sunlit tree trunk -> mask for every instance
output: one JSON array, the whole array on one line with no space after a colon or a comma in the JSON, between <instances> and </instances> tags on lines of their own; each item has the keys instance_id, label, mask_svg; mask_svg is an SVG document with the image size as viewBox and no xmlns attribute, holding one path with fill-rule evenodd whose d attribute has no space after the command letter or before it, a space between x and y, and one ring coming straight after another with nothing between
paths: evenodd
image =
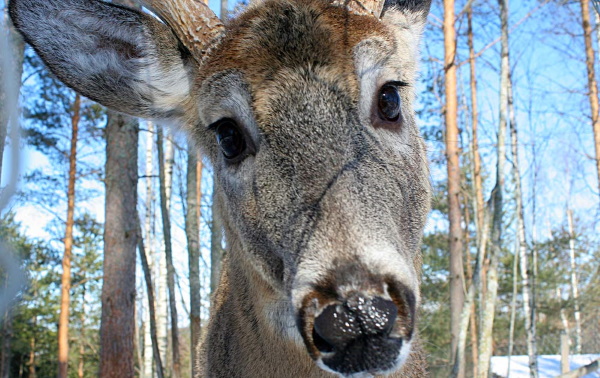
<instances>
[{"instance_id":1,"label":"sunlit tree trunk","mask_svg":"<svg viewBox=\"0 0 600 378\"><path fill-rule=\"evenodd\" d=\"M150 333L152 349L152 353L155 363L155 371L158 378L164 378L164 372L159 344L157 338L157 330L155 306L154 291L150 267L145 248L143 238L140 236L138 239L138 248L141 258L142 267L145 278L148 303L148 313ZM138 236L141 235L141 226L138 222Z\"/></svg>"},{"instance_id":2,"label":"sunlit tree trunk","mask_svg":"<svg viewBox=\"0 0 600 378\"><path fill-rule=\"evenodd\" d=\"M61 299L58 330L58 378L67 378L69 345L68 334L70 303L71 273L71 263L73 240L74 212L75 200L75 188L76 172L78 131L80 116L81 99L79 94L76 94L73 106L73 114L71 120L72 132L69 157L69 167L67 197L67 209L66 228L64 242L64 253L62 263L63 272L61 278Z\"/></svg>"},{"instance_id":3,"label":"sunlit tree trunk","mask_svg":"<svg viewBox=\"0 0 600 378\"><path fill-rule=\"evenodd\" d=\"M476 66L472 20L473 16L473 10L472 5L467 10L468 28L467 32L468 38L470 77L471 105L471 132L472 136L471 140L473 188L474 194L475 223L477 232L477 250L482 249L485 256L486 243L481 242L486 239L482 237L488 231L483 229L484 217L484 205L481 172L481 159L479 151L478 134L478 112L477 89ZM471 307L471 335L473 370L473 376L478 376L478 352L476 310L475 302ZM480 289L477 287L474 288L476 292Z\"/></svg>"},{"instance_id":4,"label":"sunlit tree trunk","mask_svg":"<svg viewBox=\"0 0 600 378\"><path fill-rule=\"evenodd\" d=\"M172 364L172 377L179 378L181 375L180 362L178 321L175 286L175 273L173 263L171 239L171 228L169 210L169 201L167 189L167 175L168 170L166 157L163 153L163 136L162 127L157 127L157 138L159 169L160 191L160 200L163 225L163 232L167 270L167 283L169 295L169 305L171 317Z\"/></svg>"},{"instance_id":5,"label":"sunlit tree trunk","mask_svg":"<svg viewBox=\"0 0 600 378\"><path fill-rule=\"evenodd\" d=\"M517 251L519 255L521 276L524 315L525 319L525 327L527 335L527 343L530 373L531 378L538 378L537 358L536 329L535 320L532 311L532 297L530 287L529 272L525 226L523 198L519 160L518 135L514 105L512 80L509 75L508 86L508 100L510 123L512 152L513 160L513 171L515 186L516 209L517 215L517 240L518 246Z\"/></svg>"},{"instance_id":6,"label":"sunlit tree trunk","mask_svg":"<svg viewBox=\"0 0 600 378\"><path fill-rule=\"evenodd\" d=\"M456 36L454 22L454 0L444 0L444 43L445 57L444 61L445 73L445 95L446 99L445 110L446 136L446 148L448 183L449 248L450 262L450 301L451 333L451 362L455 359L457 346L461 312L464 300L463 277L463 264L462 255L463 251L461 222L460 193L459 140L457 117L456 67L455 63L456 55ZM464 376L464 368L457 373L459 377Z\"/></svg>"},{"instance_id":7,"label":"sunlit tree trunk","mask_svg":"<svg viewBox=\"0 0 600 378\"><path fill-rule=\"evenodd\" d=\"M149 257L154 255L153 247L153 220L154 216L153 209L154 192L153 187L153 176L154 172L153 167L154 126L152 122L147 121L146 154L146 168L145 172L146 194L146 201L145 205L146 209L145 220L144 225L145 229L146 249ZM150 316L155 316L155 314L149 314L150 310L148 305L148 311L145 312L146 316L146 323L144 329L144 353L143 376L149 378L153 378L153 357L152 353L153 348L150 327ZM151 275L153 270L151 257L148 261L148 273L152 279ZM148 299L151 295L154 299L154 293L147 293Z\"/></svg>"},{"instance_id":8,"label":"sunlit tree trunk","mask_svg":"<svg viewBox=\"0 0 600 378\"><path fill-rule=\"evenodd\" d=\"M504 170L506 155L505 141L506 137L507 117L509 71L508 51L509 47L508 40L508 0L499 0L501 23L501 61L500 84L500 106L497 153L496 182L491 198L492 208L491 249L489 258L490 262L486 277L487 286L482 305L483 311L482 325L480 329L479 348L479 377L483 378L488 376L490 361L492 353L492 339L498 284L498 264L501 251L503 223L502 217L503 213Z\"/></svg>"},{"instance_id":9,"label":"sunlit tree trunk","mask_svg":"<svg viewBox=\"0 0 600 378\"><path fill-rule=\"evenodd\" d=\"M35 357L36 353L36 340L35 333L30 339L30 348L29 355L28 368L29 378L36 378L37 375L36 370L36 361ZM32 323L34 330L37 325L37 316L32 317Z\"/></svg>"},{"instance_id":10,"label":"sunlit tree trunk","mask_svg":"<svg viewBox=\"0 0 600 378\"><path fill-rule=\"evenodd\" d=\"M200 204L198 201L199 196L197 184L202 179L198 175L198 163L197 154L191 142L188 146L187 179L187 191L186 200L187 204L186 223L185 221L188 246L189 270L190 294L190 321L191 343L190 356L192 367L192 376L196 377L200 375L200 368L199 353L201 330L200 307L201 298L200 271L200 251L199 208Z\"/></svg>"},{"instance_id":11,"label":"sunlit tree trunk","mask_svg":"<svg viewBox=\"0 0 600 378\"><path fill-rule=\"evenodd\" d=\"M78 378L84 378L84 367L85 357L84 359L85 349L84 343L85 337L85 319L86 315L85 308L85 284L83 284L82 303L80 318L80 324L79 347L78 373Z\"/></svg>"},{"instance_id":12,"label":"sunlit tree trunk","mask_svg":"<svg viewBox=\"0 0 600 378\"><path fill-rule=\"evenodd\" d=\"M595 55L592 44L592 28L590 23L589 4L589 0L580 0L581 7L582 25L584 36L588 85L588 96L590 104L592 125L594 138L596 164L599 195L600 195L600 124L599 109L598 88L595 73Z\"/></svg>"},{"instance_id":13,"label":"sunlit tree trunk","mask_svg":"<svg viewBox=\"0 0 600 378\"><path fill-rule=\"evenodd\" d=\"M221 270L221 263L223 258L222 237L222 224L221 222L219 204L217 190L217 186L215 183L215 179L213 176L213 194L211 208L212 217L211 228L211 271L210 282L211 294L215 292L219 282Z\"/></svg>"},{"instance_id":14,"label":"sunlit tree trunk","mask_svg":"<svg viewBox=\"0 0 600 378\"><path fill-rule=\"evenodd\" d=\"M507 373L508 371L510 375L510 369L514 344L514 331L516 319L516 307L518 291L518 271L519 249L519 244L517 239L513 262L512 281L513 287L511 304L510 317L509 331L508 354Z\"/></svg>"},{"instance_id":15,"label":"sunlit tree trunk","mask_svg":"<svg viewBox=\"0 0 600 378\"><path fill-rule=\"evenodd\" d=\"M582 354L582 340L581 317L579 305L578 283L576 262L575 257L575 236L573 218L572 210L567 209L569 232L570 237L569 240L569 245L571 273L571 291L573 299L575 323L576 339L576 346L575 350L577 354Z\"/></svg>"},{"instance_id":16,"label":"sunlit tree trunk","mask_svg":"<svg viewBox=\"0 0 600 378\"><path fill-rule=\"evenodd\" d=\"M157 311L157 332L158 344L162 361L165 363L165 369L167 369L168 329L168 300L167 277L167 271L166 256L162 250L157 250L157 290L156 288L157 295L156 299Z\"/></svg>"},{"instance_id":17,"label":"sunlit tree trunk","mask_svg":"<svg viewBox=\"0 0 600 378\"><path fill-rule=\"evenodd\" d=\"M109 111L106 133L107 142L106 163L106 200L104 240L104 260L103 264L104 276L102 290L102 310L100 340L101 347L100 356L100 377L131 377L135 376L134 361L134 343L135 277L137 234L137 218L131 214L137 214L136 205L137 201L138 120L115 112Z\"/></svg>"}]
</instances>

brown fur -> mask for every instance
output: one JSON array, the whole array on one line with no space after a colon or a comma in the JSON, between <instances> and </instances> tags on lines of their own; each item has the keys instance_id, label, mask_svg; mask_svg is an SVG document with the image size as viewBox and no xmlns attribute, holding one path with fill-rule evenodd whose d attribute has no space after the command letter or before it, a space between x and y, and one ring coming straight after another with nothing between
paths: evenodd
<instances>
[{"instance_id":1,"label":"brown fur","mask_svg":"<svg viewBox=\"0 0 600 378\"><path fill-rule=\"evenodd\" d=\"M10 0L10 12L12 20L56 75L75 89L119 111L181 126L214 166L216 191L214 197L222 211L227 247L221 282L213 298L210 322L200 354L203 376L220 378L243 377L330 377L327 352L320 352L313 337L313 322L324 308L345 303L349 298L380 298L398 309L384 337L402 342L386 344L385 358L370 350L382 362L366 368L344 359L336 369L347 371L392 371L391 377L425 377L425 359L418 338L416 315L420 304L421 237L429 209L430 195L429 173L424 144L416 124L412 105L418 57L417 48L430 0L387 0L380 20L356 3L348 7L360 13L356 14L344 7L345 0L332 3L325 0L267 0L253 5L227 26L217 45L198 47L209 55L195 57L169 27L142 13L94 0ZM235 163L226 159L215 140L215 125L225 118L234 120L247 145L246 154ZM378 95L385 84L393 82L400 98L401 116L395 120L385 119L378 111ZM371 373L357 373L352 377L370 377Z\"/></svg>"}]
</instances>

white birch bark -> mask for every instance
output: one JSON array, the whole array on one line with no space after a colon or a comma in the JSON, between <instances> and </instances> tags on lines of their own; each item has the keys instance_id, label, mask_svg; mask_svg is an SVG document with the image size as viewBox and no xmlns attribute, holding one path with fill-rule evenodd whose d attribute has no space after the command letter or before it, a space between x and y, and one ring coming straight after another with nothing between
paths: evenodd
<instances>
[{"instance_id":1,"label":"white birch bark","mask_svg":"<svg viewBox=\"0 0 600 378\"><path fill-rule=\"evenodd\" d=\"M530 374L530 378L538 378L537 357L536 330L535 319L531 310L532 306L532 299L529 280L529 272L525 229L523 197L519 161L518 138L512 86L512 81L509 76L508 85L508 99L513 160L513 171L515 186L516 207L517 215L517 239L520 264L523 304L523 308L525 319L525 327L527 335L527 344Z\"/></svg>"},{"instance_id":2,"label":"white birch bark","mask_svg":"<svg viewBox=\"0 0 600 378\"><path fill-rule=\"evenodd\" d=\"M168 342L168 329L169 325L168 310L168 298L167 275L167 268L166 255L160 248L155 251L156 255L157 276L157 301L157 335L161 360L163 363L167 371L169 370L167 366L169 359L167 358ZM170 179L171 175L167 175L168 169L165 173L165 182ZM168 202L171 196L167 196L167 200ZM168 192L170 195L170 184ZM171 145L167 142L167 146Z\"/></svg>"},{"instance_id":3,"label":"white birch bark","mask_svg":"<svg viewBox=\"0 0 600 378\"><path fill-rule=\"evenodd\" d=\"M170 213L170 208L172 193L172 180L173 176L174 154L174 145L170 133L166 133L165 144L165 185L167 204L167 208Z\"/></svg>"},{"instance_id":4,"label":"white birch bark","mask_svg":"<svg viewBox=\"0 0 600 378\"><path fill-rule=\"evenodd\" d=\"M514 331L516 319L516 306L518 290L518 272L519 250L520 245L518 238L516 241L516 246L514 255L513 268L513 287L510 318L509 333L508 359L507 368L507 377L511 376L510 375L510 370L511 362L514 346Z\"/></svg>"},{"instance_id":5,"label":"white birch bark","mask_svg":"<svg viewBox=\"0 0 600 378\"><path fill-rule=\"evenodd\" d=\"M153 245L153 241L154 237L153 233L152 220L154 219L153 206L154 195L153 186L153 157L154 135L154 127L153 123L148 121L147 126L148 131L146 141L146 168L145 172L146 194L146 200L145 235L148 256L153 256L154 252ZM144 329L144 346L143 377L148 378L153 377L153 356L149 317L149 309L145 310ZM152 259L149 259L150 269L151 273L153 270Z\"/></svg>"},{"instance_id":6,"label":"white birch bark","mask_svg":"<svg viewBox=\"0 0 600 378\"><path fill-rule=\"evenodd\" d=\"M571 289L573 298L574 306L575 327L576 335L576 345L575 350L578 355L582 353L581 317L579 305L578 288L578 281L576 269L575 252L575 237L572 210L568 209L567 212L570 237L569 242L571 273Z\"/></svg>"},{"instance_id":7,"label":"white birch bark","mask_svg":"<svg viewBox=\"0 0 600 378\"><path fill-rule=\"evenodd\" d=\"M502 233L503 228L502 221L503 209L504 171L506 150L505 141L506 137L507 117L509 68L508 53L509 49L508 38L508 0L499 0L501 21L501 58L500 91L500 106L497 154L496 184L492 194L492 200L493 213L491 245L489 257L490 261L487 277L487 291L482 304L483 311L482 324L480 330L478 371L480 378L487 378L492 354L492 340L498 285L498 270L499 256L501 251Z\"/></svg>"}]
</instances>

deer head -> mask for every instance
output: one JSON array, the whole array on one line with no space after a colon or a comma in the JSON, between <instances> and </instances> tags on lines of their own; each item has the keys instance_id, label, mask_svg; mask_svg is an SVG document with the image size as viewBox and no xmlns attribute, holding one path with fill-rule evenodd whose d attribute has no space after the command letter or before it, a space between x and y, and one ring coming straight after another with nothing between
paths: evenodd
<instances>
[{"instance_id":1,"label":"deer head","mask_svg":"<svg viewBox=\"0 0 600 378\"><path fill-rule=\"evenodd\" d=\"M412 108L417 59L417 47L431 0L332 0L268 0L254 4L226 26L199 0L146 1L147 5L163 22L147 14L95 0L11 0L10 13L15 25L58 77L80 93L118 111L183 127L190 139L210 158L214 168L232 266L243 267L277 296L280 310L270 312L272 329L283 338L295 339L322 369L342 375L386 373L398 369L410 353L416 333L416 310L419 306L420 242L431 199L426 154ZM293 329L281 326L292 321Z\"/></svg>"}]
</instances>

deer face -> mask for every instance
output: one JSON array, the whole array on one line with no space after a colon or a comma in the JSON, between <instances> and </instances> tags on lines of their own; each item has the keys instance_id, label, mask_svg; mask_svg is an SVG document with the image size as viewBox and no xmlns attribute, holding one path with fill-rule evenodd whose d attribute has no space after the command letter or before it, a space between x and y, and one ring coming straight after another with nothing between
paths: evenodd
<instances>
[{"instance_id":1,"label":"deer face","mask_svg":"<svg viewBox=\"0 0 600 378\"><path fill-rule=\"evenodd\" d=\"M366 9L359 3L336 6L321 0L270 0L249 9L224 29L207 9L196 3L210 33L186 40L185 25L164 25L141 13L89 0L11 1L11 18L53 71L68 84L93 99L130 114L180 124L207 155L214 166L232 259L246 262L279 294L287 309L283 314L296 324L296 331L281 331L282 336L301 340L312 358L324 369L343 375L389 372L399 367L408 355L415 328L415 312L419 302L420 240L429 207L430 193L425 149L412 112L417 45L430 3L409 1ZM151 4L168 21L175 17L158 2ZM273 328L283 321L272 318Z\"/></svg>"}]
</instances>

